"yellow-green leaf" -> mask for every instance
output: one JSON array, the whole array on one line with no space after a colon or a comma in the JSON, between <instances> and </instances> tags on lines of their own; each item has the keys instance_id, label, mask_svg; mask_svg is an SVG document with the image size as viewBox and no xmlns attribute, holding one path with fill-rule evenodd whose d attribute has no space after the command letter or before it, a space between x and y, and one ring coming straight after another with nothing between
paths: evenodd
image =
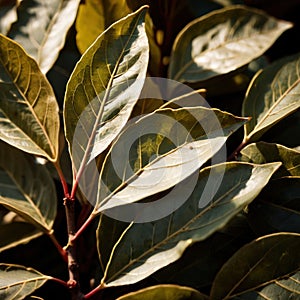
<instances>
[{"instance_id":1,"label":"yellow-green leaf","mask_svg":"<svg viewBox=\"0 0 300 300\"><path fill-rule=\"evenodd\" d=\"M56 215L57 203L56 189L53 181L45 166L43 165L37 164L32 156L21 151L6 144L1 141L0 156L0 204L4 205L6 208L15 212L19 215L42 231L48 233L52 230L52 226Z\"/></svg>"},{"instance_id":2,"label":"yellow-green leaf","mask_svg":"<svg viewBox=\"0 0 300 300\"><path fill-rule=\"evenodd\" d=\"M0 34L0 139L24 151L45 157L52 161L56 161L58 156L59 110L54 93L51 86L45 76L43 75L35 61L25 53L23 49L15 42Z\"/></svg>"},{"instance_id":3,"label":"yellow-green leaf","mask_svg":"<svg viewBox=\"0 0 300 300\"><path fill-rule=\"evenodd\" d=\"M103 281L109 286L116 286L134 283L143 279L180 258L187 247L193 243L205 239L225 225L246 206L250 204L257 196L281 163L274 163L262 165L256 165L245 163L232 162L213 166L200 171L197 183L191 195L182 206L165 217L156 221L141 223L133 223L120 240L119 227L124 227L124 223L109 218L104 215L101 216L97 233L99 256L106 271ZM199 207L199 202L206 187L209 191L205 198L212 196L205 207ZM173 207L173 200L176 201L176 197L181 197L179 189L171 202L165 204ZM216 187L216 183L220 180L220 174L224 174L220 187ZM119 239L119 244L115 247L111 260L110 258L113 246ZM213 183L206 186L210 175ZM164 209L163 203L156 211ZM190 182L186 181L182 188ZM105 238L109 235L109 239Z\"/></svg>"},{"instance_id":4,"label":"yellow-green leaf","mask_svg":"<svg viewBox=\"0 0 300 300\"><path fill-rule=\"evenodd\" d=\"M46 73L52 67L56 60L61 49L63 48L68 30L72 25L75 19L80 0L53 0L49 1L39 0L22 0L18 7L18 20L14 23L9 32L9 37L21 44L29 55L31 55L38 63L43 73Z\"/></svg>"},{"instance_id":5,"label":"yellow-green leaf","mask_svg":"<svg viewBox=\"0 0 300 300\"><path fill-rule=\"evenodd\" d=\"M185 287L176 285L159 285L155 286L149 287L138 291L127 294L118 298L117 300L141 300L139 299L148 300L154 300L152 299L159 300L207 300L208 298L207 296L202 294L196 290L189 287Z\"/></svg>"},{"instance_id":6,"label":"yellow-green leaf","mask_svg":"<svg viewBox=\"0 0 300 300\"><path fill-rule=\"evenodd\" d=\"M292 27L291 23L278 20L268 15L261 11L241 6L231 6L214 11L189 23L178 35L173 46L170 63L168 77L175 80L183 82L199 82L219 75L228 73L237 69L247 64L264 53L284 31Z\"/></svg>"},{"instance_id":7,"label":"yellow-green leaf","mask_svg":"<svg viewBox=\"0 0 300 300\"><path fill-rule=\"evenodd\" d=\"M149 54L149 50L144 21L146 10L146 6L113 24L108 29L102 33L83 56L76 66L67 85L64 107L64 117L66 137L69 144L69 148L75 168L79 170L83 169L88 162L105 150L125 125L138 98L143 86L146 75Z\"/></svg>"},{"instance_id":8,"label":"yellow-green leaf","mask_svg":"<svg viewBox=\"0 0 300 300\"><path fill-rule=\"evenodd\" d=\"M44 284L48 280L52 278L45 275L31 268L27 268L23 266L18 265L6 264L0 264L0 299L7 300L11 299L18 300L24 299L24 298L32 293Z\"/></svg>"},{"instance_id":9,"label":"yellow-green leaf","mask_svg":"<svg viewBox=\"0 0 300 300\"><path fill-rule=\"evenodd\" d=\"M275 282L285 276L289 275L299 269L300 255L299 246L300 248L300 235L295 233L276 233L276 234L265 236L257 239L243 247L238 251L226 262L217 275L211 289L211 299L217 300L234 298L238 296L243 297L243 295L251 291L259 290L261 286Z\"/></svg>"},{"instance_id":10,"label":"yellow-green leaf","mask_svg":"<svg viewBox=\"0 0 300 300\"><path fill-rule=\"evenodd\" d=\"M128 14L132 12L127 5L126 0L85 0L79 7L78 15L76 19L76 28L77 32L76 39L77 46L81 53L84 53L88 47L92 44L99 35L113 23L124 17Z\"/></svg>"},{"instance_id":11,"label":"yellow-green leaf","mask_svg":"<svg viewBox=\"0 0 300 300\"><path fill-rule=\"evenodd\" d=\"M296 111L300 106L300 76L299 72L300 62L300 57L299 54L291 57L284 58L274 63L256 75L250 84L243 104L242 114L245 116L251 116L252 118L245 126L244 140L248 142L257 140L268 130L277 123L282 120L290 114Z\"/></svg>"}]
</instances>

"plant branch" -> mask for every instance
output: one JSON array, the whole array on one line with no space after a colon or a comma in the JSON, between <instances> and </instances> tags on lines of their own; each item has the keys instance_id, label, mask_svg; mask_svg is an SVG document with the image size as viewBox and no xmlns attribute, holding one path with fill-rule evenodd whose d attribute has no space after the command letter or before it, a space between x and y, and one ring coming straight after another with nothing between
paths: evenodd
<instances>
[{"instance_id":1,"label":"plant branch","mask_svg":"<svg viewBox=\"0 0 300 300\"><path fill-rule=\"evenodd\" d=\"M84 295L84 298L82 299L88 299L92 297L105 288L105 286L106 285L102 284L98 286L88 293L89 294Z\"/></svg>"},{"instance_id":2,"label":"plant branch","mask_svg":"<svg viewBox=\"0 0 300 300\"><path fill-rule=\"evenodd\" d=\"M71 240L71 243L75 243L74 242L83 232L93 220L95 216L94 214L90 214L90 215L83 224L80 228L73 236Z\"/></svg>"},{"instance_id":3,"label":"plant branch","mask_svg":"<svg viewBox=\"0 0 300 300\"><path fill-rule=\"evenodd\" d=\"M64 198L64 202L66 214L67 221L68 237L68 243L66 249L68 257L68 261L69 279L67 284L71 292L71 299L76 300L83 299L83 295L80 290L79 281L79 266L77 261L76 252L76 246L73 242L73 238L75 234L76 230L75 213L75 200L68 197L69 198Z\"/></svg>"},{"instance_id":4,"label":"plant branch","mask_svg":"<svg viewBox=\"0 0 300 300\"><path fill-rule=\"evenodd\" d=\"M60 284L66 287L67 288L69 288L68 284L66 284L68 283L58 278L52 277L49 279Z\"/></svg>"},{"instance_id":5,"label":"plant branch","mask_svg":"<svg viewBox=\"0 0 300 300\"><path fill-rule=\"evenodd\" d=\"M49 238L50 238L54 245L57 249L61 256L64 260L66 262L68 262L68 256L66 250L62 248L62 247L54 235L54 231L53 230L48 233Z\"/></svg>"}]
</instances>

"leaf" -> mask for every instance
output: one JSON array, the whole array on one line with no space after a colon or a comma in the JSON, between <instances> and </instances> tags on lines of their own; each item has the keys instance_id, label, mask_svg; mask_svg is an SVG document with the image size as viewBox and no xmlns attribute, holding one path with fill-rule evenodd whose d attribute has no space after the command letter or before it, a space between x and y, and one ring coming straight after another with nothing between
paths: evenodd
<instances>
[{"instance_id":1,"label":"leaf","mask_svg":"<svg viewBox=\"0 0 300 300\"><path fill-rule=\"evenodd\" d=\"M262 237L244 246L227 261L217 275L213 284L211 292L211 299L229 299L243 294L250 291L254 291L262 286L273 282L299 269L300 255L299 249L300 245L300 235L292 233L279 233Z\"/></svg>"},{"instance_id":2,"label":"leaf","mask_svg":"<svg viewBox=\"0 0 300 300\"><path fill-rule=\"evenodd\" d=\"M268 130L278 122L297 110L300 106L299 94L300 88L300 76L298 71L300 63L300 58L299 54L294 56L288 57L272 64L264 70L255 76L249 86L243 105L242 111L243 115L251 115L252 119L245 127L245 133L244 140L248 142L257 140Z\"/></svg>"},{"instance_id":3,"label":"leaf","mask_svg":"<svg viewBox=\"0 0 300 300\"><path fill-rule=\"evenodd\" d=\"M261 11L240 6L229 6L229 7L214 11L189 23L178 35L174 43L171 55L168 77L181 82L196 82L206 80L213 77L233 71L247 64L264 53L284 31L292 27L291 23L285 21L281 21L267 15Z\"/></svg>"},{"instance_id":4,"label":"leaf","mask_svg":"<svg viewBox=\"0 0 300 300\"><path fill-rule=\"evenodd\" d=\"M11 24L17 20L16 5L16 0L7 0L9 1L4 1L0 2L0 33L6 35L10 28Z\"/></svg>"},{"instance_id":5,"label":"leaf","mask_svg":"<svg viewBox=\"0 0 300 300\"><path fill-rule=\"evenodd\" d=\"M0 34L0 129L0 139L24 151L37 155L43 156L52 161L56 161L58 154L58 145L59 123L58 107L53 90L46 78L40 71L35 61L27 55L21 47L13 41Z\"/></svg>"},{"instance_id":6,"label":"leaf","mask_svg":"<svg viewBox=\"0 0 300 300\"><path fill-rule=\"evenodd\" d=\"M208 238L201 242L195 243L186 250L180 259L164 268L152 275L158 282L177 284L189 286L202 291L211 285L217 273L225 262L244 244L252 240L253 232L247 222L247 218L243 215L239 214L232 219L225 227Z\"/></svg>"},{"instance_id":7,"label":"leaf","mask_svg":"<svg viewBox=\"0 0 300 300\"><path fill-rule=\"evenodd\" d=\"M142 299L147 300L189 300L187 299L194 300L205 300L209 298L196 290L188 287L184 287L175 285L158 285L142 289L136 292L132 292L120 297L116 300L138 300Z\"/></svg>"},{"instance_id":8,"label":"leaf","mask_svg":"<svg viewBox=\"0 0 300 300\"><path fill-rule=\"evenodd\" d=\"M240 152L241 155L240 160L245 162L249 162L259 164L263 164L276 161L281 161L282 165L276 173L275 178L287 176L300 176L300 152L297 151L278 144L271 144L263 142L257 142L259 143L254 143L247 146Z\"/></svg>"},{"instance_id":9,"label":"leaf","mask_svg":"<svg viewBox=\"0 0 300 300\"><path fill-rule=\"evenodd\" d=\"M16 300L23 299L32 293L43 285L47 280L51 279L51 277L45 275L31 268L27 268L22 266L9 264L0 264L0 299L6 300L7 299L12 299Z\"/></svg>"},{"instance_id":10,"label":"leaf","mask_svg":"<svg viewBox=\"0 0 300 300\"><path fill-rule=\"evenodd\" d=\"M86 163L104 151L125 125L142 89L147 69L149 50L144 25L144 18L147 7L143 7L136 12L120 20L109 27L106 31L101 34L77 64L68 83L65 97L64 112L65 131L74 165L77 170L85 167Z\"/></svg>"},{"instance_id":11,"label":"leaf","mask_svg":"<svg viewBox=\"0 0 300 300\"><path fill-rule=\"evenodd\" d=\"M37 0L33 1L29 0L23 0L20 4L17 11L18 15L18 20L13 24L8 36L23 46L27 53L35 59L44 74L48 72L54 64L60 52L64 45L67 33L74 22L79 4L81 0L54 0L46 3L42 0Z\"/></svg>"},{"instance_id":12,"label":"leaf","mask_svg":"<svg viewBox=\"0 0 300 300\"><path fill-rule=\"evenodd\" d=\"M15 212L29 222L33 224L42 231L47 232L51 231L56 214L57 202L56 189L54 183L45 166L36 163L30 155L24 153L17 149L13 148L2 142L0 142L1 147L0 154L0 204L4 205L6 208Z\"/></svg>"},{"instance_id":13,"label":"leaf","mask_svg":"<svg viewBox=\"0 0 300 300\"><path fill-rule=\"evenodd\" d=\"M233 299L262 299L260 300L267 299L295 299L299 298L300 292L300 272L298 272L293 275L287 277L283 279L276 280L272 283L256 291L250 292L242 296L242 298L236 297Z\"/></svg>"},{"instance_id":14,"label":"leaf","mask_svg":"<svg viewBox=\"0 0 300 300\"><path fill-rule=\"evenodd\" d=\"M261 235L268 234L280 231L300 233L300 209L299 205L300 193L300 177L290 177L286 178L282 178L270 181L257 200L249 206L249 210L247 216L249 222L256 232Z\"/></svg>"},{"instance_id":15,"label":"leaf","mask_svg":"<svg viewBox=\"0 0 300 300\"><path fill-rule=\"evenodd\" d=\"M84 53L87 49L103 31L109 27L113 23L124 17L128 14L132 12L127 5L126 0L86 0L84 3L80 4L77 18L76 19L76 29L77 33L76 37L76 41L78 48L81 53Z\"/></svg>"},{"instance_id":16,"label":"leaf","mask_svg":"<svg viewBox=\"0 0 300 300\"><path fill-rule=\"evenodd\" d=\"M5 224L0 224L0 234L1 238L0 243L0 253L4 251L12 248L22 244L25 244L34 239L42 235L42 232L38 231L34 226L28 223L24 222L11 222L13 223Z\"/></svg>"},{"instance_id":17,"label":"leaf","mask_svg":"<svg viewBox=\"0 0 300 300\"><path fill-rule=\"evenodd\" d=\"M139 201L147 197L166 190L172 187L186 178L197 170L222 148L228 136L248 120L217 110L200 107L174 109L164 108L154 112L137 121L125 130L113 146L104 163L98 187L98 194L94 214L119 206ZM89 186L86 190L90 190Z\"/></svg>"},{"instance_id":18,"label":"leaf","mask_svg":"<svg viewBox=\"0 0 300 300\"><path fill-rule=\"evenodd\" d=\"M111 236L119 231L110 231L111 237L107 242L107 232L112 229L112 222L118 222L103 215L101 217L97 234L99 256L102 264L106 269L106 275L102 280L109 286L117 286L135 283L143 279L180 258L187 247L196 242L204 240L216 231L225 226L232 217L236 215L257 196L281 163L275 163L263 165L253 165L245 163L232 162L218 165L201 170L197 183L191 195L182 206L166 217L153 222L143 223L134 223L123 236L121 240L119 235ZM209 179L211 180L206 197L211 197L204 207L200 205L203 196L203 192L207 185ZM215 184L220 181L220 175L225 171L219 190ZM115 228L124 226L121 221ZM165 208L161 207L156 207L156 212ZM180 187L188 186L187 180ZM177 197L182 197L179 189ZM114 246L117 240L120 244ZM169 201L168 205L172 205Z\"/></svg>"}]
</instances>

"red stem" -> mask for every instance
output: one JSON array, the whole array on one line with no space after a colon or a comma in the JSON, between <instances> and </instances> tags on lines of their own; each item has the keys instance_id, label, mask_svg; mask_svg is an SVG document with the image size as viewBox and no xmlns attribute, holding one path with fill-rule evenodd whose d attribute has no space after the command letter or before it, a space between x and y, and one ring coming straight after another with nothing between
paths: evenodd
<instances>
[{"instance_id":1,"label":"red stem","mask_svg":"<svg viewBox=\"0 0 300 300\"><path fill-rule=\"evenodd\" d=\"M54 165L58 173L62 186L63 187L64 195L66 198L69 197L69 192L68 185L66 181L65 177L61 169L59 162L58 161L54 163Z\"/></svg>"},{"instance_id":2,"label":"red stem","mask_svg":"<svg viewBox=\"0 0 300 300\"><path fill-rule=\"evenodd\" d=\"M95 215L91 214L80 228L73 236L71 240L72 243L74 243L74 242L82 233L88 226L92 221L94 219Z\"/></svg>"},{"instance_id":3,"label":"red stem","mask_svg":"<svg viewBox=\"0 0 300 300\"><path fill-rule=\"evenodd\" d=\"M62 247L57 240L53 233L53 231L52 231L48 233L48 235L56 248L57 248L58 251L65 262L68 262L68 255L67 253Z\"/></svg>"},{"instance_id":4,"label":"red stem","mask_svg":"<svg viewBox=\"0 0 300 300\"><path fill-rule=\"evenodd\" d=\"M227 159L227 161L231 161L235 159L236 159L237 156L243 148L247 145L248 141L247 140L243 140L242 142L236 149Z\"/></svg>"},{"instance_id":5,"label":"red stem","mask_svg":"<svg viewBox=\"0 0 300 300\"><path fill-rule=\"evenodd\" d=\"M53 281L58 283L66 287L67 288L69 288L67 282L64 281L58 278L53 277L49 278Z\"/></svg>"},{"instance_id":6,"label":"red stem","mask_svg":"<svg viewBox=\"0 0 300 300\"><path fill-rule=\"evenodd\" d=\"M104 285L100 285L98 286L88 293L89 294L84 295L84 298L82 299L88 299L92 297L102 290L104 287Z\"/></svg>"}]
</instances>

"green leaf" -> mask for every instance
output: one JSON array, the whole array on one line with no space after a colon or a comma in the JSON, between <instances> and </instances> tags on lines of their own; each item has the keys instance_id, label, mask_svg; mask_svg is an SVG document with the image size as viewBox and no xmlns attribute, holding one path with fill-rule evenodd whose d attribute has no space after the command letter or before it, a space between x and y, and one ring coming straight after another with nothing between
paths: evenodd
<instances>
[{"instance_id":1,"label":"green leaf","mask_svg":"<svg viewBox=\"0 0 300 300\"><path fill-rule=\"evenodd\" d=\"M274 281L274 283L269 284L262 288L255 291L251 292L245 294L240 297L236 297L233 299L244 299L242 300L251 299L263 300L266 299L295 299L299 298L300 294L300 272L298 272L293 275L287 276L283 279L279 279Z\"/></svg>"},{"instance_id":2,"label":"green leaf","mask_svg":"<svg viewBox=\"0 0 300 300\"><path fill-rule=\"evenodd\" d=\"M187 247L195 242L204 240L216 231L225 226L232 217L236 215L257 196L281 163L275 163L263 165L255 165L244 163L232 162L203 169L199 174L197 183L191 195L179 209L175 210L168 216L157 221L145 223L134 223L121 238L118 232L118 227L125 227L121 221L117 223L112 231L114 221L102 214L97 232L99 254L102 264L106 269L106 274L103 279L107 286L117 286L135 283L143 279L180 258ZM199 201L210 177L213 183L209 186L209 196L213 197L206 207L199 207ZM220 181L220 175L226 168L219 190L216 186L216 182ZM107 231L111 232L110 237L107 241ZM189 182L186 181L182 188ZM117 240L119 244L115 246Z\"/></svg>"},{"instance_id":3,"label":"green leaf","mask_svg":"<svg viewBox=\"0 0 300 300\"><path fill-rule=\"evenodd\" d=\"M97 201L94 210L94 215L111 208L136 202L154 194L164 191L182 181L197 170L222 148L228 136L242 125L246 120L218 110L200 107L174 109L166 108L157 110L134 123L125 130L114 144L104 163L99 182ZM109 188L106 189L103 183Z\"/></svg>"},{"instance_id":4,"label":"green leaf","mask_svg":"<svg viewBox=\"0 0 300 300\"><path fill-rule=\"evenodd\" d=\"M259 164L263 164L272 162L277 161L281 161L282 165L276 173L275 177L294 176L300 176L300 152L297 151L278 144L271 144L263 142L257 142L259 143L254 143L247 146L240 152L240 160L244 162L249 162Z\"/></svg>"},{"instance_id":5,"label":"green leaf","mask_svg":"<svg viewBox=\"0 0 300 300\"><path fill-rule=\"evenodd\" d=\"M261 11L240 6L231 6L226 8L214 11L189 23L178 35L173 46L170 63L168 77L175 80L183 82L196 82L205 80L219 75L228 73L237 69L247 64L264 53L284 31L292 27L291 23L285 21L281 21L267 15Z\"/></svg>"},{"instance_id":6,"label":"green leaf","mask_svg":"<svg viewBox=\"0 0 300 300\"><path fill-rule=\"evenodd\" d=\"M0 134L0 139L24 151L37 155L43 156L52 161L56 161L58 154L58 145L59 123L58 105L56 101L54 93L47 79L40 71L35 61L27 55L24 51L18 44L0 34Z\"/></svg>"},{"instance_id":7,"label":"green leaf","mask_svg":"<svg viewBox=\"0 0 300 300\"><path fill-rule=\"evenodd\" d=\"M174 285L159 285L155 286L149 287L138 291L127 294L118 298L117 300L141 300L139 299L148 300L189 300L187 299L194 300L207 300L208 298L207 296L202 294L196 290L189 287L185 287Z\"/></svg>"},{"instance_id":8,"label":"green leaf","mask_svg":"<svg viewBox=\"0 0 300 300\"><path fill-rule=\"evenodd\" d=\"M104 151L125 125L142 89L147 69L149 52L147 38L145 31L144 19L147 7L143 7L136 12L116 22L103 32L83 56L76 66L68 83L65 98L64 111L65 131L74 165L77 170L85 167L86 163Z\"/></svg>"},{"instance_id":9,"label":"green leaf","mask_svg":"<svg viewBox=\"0 0 300 300\"><path fill-rule=\"evenodd\" d=\"M180 259L155 273L152 276L159 282L184 285L192 287L199 290L204 289L211 285L217 273L225 262L247 241L251 241L252 239L253 232L248 224L248 219L241 213L236 216L222 229L203 241L195 243L186 250Z\"/></svg>"},{"instance_id":10,"label":"green leaf","mask_svg":"<svg viewBox=\"0 0 300 300\"><path fill-rule=\"evenodd\" d=\"M19 5L17 10L18 16L18 20L14 23L9 32L9 37L11 38L23 46L27 53L37 61L43 73L46 73L54 64L60 52L64 45L67 33L75 19L80 0L53 0L46 3L42 0L37 0L33 1L29 0L23 0Z\"/></svg>"},{"instance_id":11,"label":"green leaf","mask_svg":"<svg viewBox=\"0 0 300 300\"><path fill-rule=\"evenodd\" d=\"M34 226L28 223L24 222L10 222L12 223L4 224L0 224L0 234L1 238L0 243L0 253L4 251L12 248L22 244L25 244L34 239L42 235L42 232L38 231Z\"/></svg>"},{"instance_id":12,"label":"green leaf","mask_svg":"<svg viewBox=\"0 0 300 300\"><path fill-rule=\"evenodd\" d=\"M50 232L56 215L57 202L56 189L54 183L45 166L36 163L33 157L2 142L0 142L1 147L0 154L0 204L4 205L6 208L15 212L44 232Z\"/></svg>"},{"instance_id":13,"label":"green leaf","mask_svg":"<svg viewBox=\"0 0 300 300\"><path fill-rule=\"evenodd\" d=\"M229 299L243 294L250 291L254 291L262 286L273 282L295 271L299 268L300 256L300 235L292 233L280 233L262 237L244 246L227 261L217 275L213 284L211 292L211 299Z\"/></svg>"},{"instance_id":14,"label":"green leaf","mask_svg":"<svg viewBox=\"0 0 300 300\"><path fill-rule=\"evenodd\" d=\"M300 58L299 54L295 56L285 58L274 63L261 72L256 75L249 86L243 105L242 112L244 116L251 116L252 118L250 122L245 125L245 141L255 141L261 137L267 130L296 110L300 107L299 92L300 94L300 76L298 71L300 63Z\"/></svg>"},{"instance_id":15,"label":"green leaf","mask_svg":"<svg viewBox=\"0 0 300 300\"><path fill-rule=\"evenodd\" d=\"M76 19L76 32L77 30L76 40L77 46L81 53L84 53L87 49L103 31L107 28L113 23L124 17L128 14L132 12L127 5L126 0L86 0L84 3L80 4L77 18Z\"/></svg>"},{"instance_id":16,"label":"green leaf","mask_svg":"<svg viewBox=\"0 0 300 300\"><path fill-rule=\"evenodd\" d=\"M256 232L261 235L268 234L280 231L289 232L295 232L300 233L300 209L299 205L300 193L300 177L290 177L286 178L282 178L270 181L256 201L249 206L249 210L247 216L249 222Z\"/></svg>"},{"instance_id":17,"label":"green leaf","mask_svg":"<svg viewBox=\"0 0 300 300\"><path fill-rule=\"evenodd\" d=\"M7 0L9 1L4 1L0 2L0 33L6 35L10 28L12 23L16 21L17 20L16 5L17 5L16 0Z\"/></svg>"},{"instance_id":18,"label":"green leaf","mask_svg":"<svg viewBox=\"0 0 300 300\"><path fill-rule=\"evenodd\" d=\"M32 293L43 285L47 280L51 279L51 277L45 275L31 268L27 268L23 266L8 264L0 264L0 299L6 300L10 299L19 300L23 299Z\"/></svg>"}]
</instances>

